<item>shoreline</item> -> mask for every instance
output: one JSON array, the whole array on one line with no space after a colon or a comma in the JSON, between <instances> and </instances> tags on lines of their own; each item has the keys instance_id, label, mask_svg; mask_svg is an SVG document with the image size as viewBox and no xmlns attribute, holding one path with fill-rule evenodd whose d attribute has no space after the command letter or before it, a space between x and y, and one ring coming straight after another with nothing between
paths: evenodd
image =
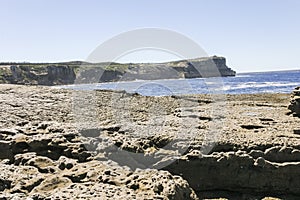
<instances>
[{"instance_id":1,"label":"shoreline","mask_svg":"<svg viewBox=\"0 0 300 200\"><path fill-rule=\"evenodd\" d=\"M141 198L157 197L168 198L172 196L178 199L194 199L212 196L216 198L228 198L232 195L244 193L244 199L249 199L249 195L263 198L261 194L286 199L290 195L300 196L299 184L300 150L300 137L298 133L300 118L289 115L287 107L290 99L290 94L251 94L225 95L226 100L203 94L156 97L144 96L122 92L104 91L89 92L81 91L78 96L70 90L41 86L4 85L0 85L1 97L0 125L1 147L0 168L9 174L8 169L20 171L18 176L11 174L7 176L0 175L1 180L5 180L7 184L0 184L0 190L8 197L19 195L27 196L40 195L55 197L63 192L68 196L82 186L83 191L94 190L94 196L126 198L133 198L135 194ZM175 185L183 192L178 192L172 185L172 180L177 180ZM98 185L106 194L92 188L94 184ZM54 176L58 177L57 183L52 181ZM149 178L153 176L157 178L154 182ZM209 137L214 131L215 137ZM88 191L81 194L88 196ZM107 168L111 172L104 172ZM135 180L134 175L140 177Z\"/></svg>"}]
</instances>

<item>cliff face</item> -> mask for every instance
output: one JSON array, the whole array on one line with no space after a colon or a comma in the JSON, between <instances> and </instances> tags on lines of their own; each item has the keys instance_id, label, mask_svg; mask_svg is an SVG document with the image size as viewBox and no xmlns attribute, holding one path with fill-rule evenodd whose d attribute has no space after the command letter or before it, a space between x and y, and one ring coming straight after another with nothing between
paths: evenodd
<instances>
[{"instance_id":1,"label":"cliff face","mask_svg":"<svg viewBox=\"0 0 300 200\"><path fill-rule=\"evenodd\" d=\"M142 80L167 79L186 78L216 77L223 76L235 76L235 71L227 67L225 58L216 56L212 57L161 63L131 63L127 64L113 63L94 63L78 62L42 64L35 63L25 64L18 64L0 63L0 83L26 84L35 85L58 85L65 84L84 83L109 82L120 81L127 81L139 79Z\"/></svg>"},{"instance_id":2,"label":"cliff face","mask_svg":"<svg viewBox=\"0 0 300 200\"><path fill-rule=\"evenodd\" d=\"M199 58L197 59L174 61L175 62L157 63L137 63L123 64L113 63L101 70L95 70L93 67L88 70L89 72L85 69L80 72L78 77L78 81L84 83L88 83L88 80L99 80L98 82L122 81L141 80L169 79L186 78L218 77L235 76L236 72L229 68L226 64L226 59L223 57L212 56L214 57Z\"/></svg>"},{"instance_id":3,"label":"cliff face","mask_svg":"<svg viewBox=\"0 0 300 200\"><path fill-rule=\"evenodd\" d=\"M226 65L226 59L223 57L212 56L214 57L204 58L194 59L186 61L181 62L179 66L173 65L172 67L178 71L179 72L183 73L184 78L198 78L203 77L207 78L208 77L231 76L235 76L236 72L234 71Z\"/></svg>"},{"instance_id":4,"label":"cliff face","mask_svg":"<svg viewBox=\"0 0 300 200\"><path fill-rule=\"evenodd\" d=\"M0 81L3 83L21 84L38 85L53 85L68 84L72 84L76 78L75 74L74 69L69 66L65 65L37 65L39 66L31 65L12 65L10 66L0 66Z\"/></svg>"}]
</instances>

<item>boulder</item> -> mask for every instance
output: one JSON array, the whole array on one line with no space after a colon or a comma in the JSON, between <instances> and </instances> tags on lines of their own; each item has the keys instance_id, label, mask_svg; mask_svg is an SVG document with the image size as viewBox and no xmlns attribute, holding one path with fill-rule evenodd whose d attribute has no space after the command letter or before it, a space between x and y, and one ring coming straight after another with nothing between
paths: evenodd
<instances>
[{"instance_id":1,"label":"boulder","mask_svg":"<svg viewBox=\"0 0 300 200\"><path fill-rule=\"evenodd\" d=\"M292 93L291 98L290 105L289 103L288 109L291 110L292 113L296 116L300 117L300 87L296 87Z\"/></svg>"}]
</instances>

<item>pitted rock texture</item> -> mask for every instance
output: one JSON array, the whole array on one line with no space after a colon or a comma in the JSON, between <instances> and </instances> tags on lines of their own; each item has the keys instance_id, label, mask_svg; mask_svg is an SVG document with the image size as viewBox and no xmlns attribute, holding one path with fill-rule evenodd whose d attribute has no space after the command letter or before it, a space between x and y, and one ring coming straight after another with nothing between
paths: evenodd
<instances>
[{"instance_id":1,"label":"pitted rock texture","mask_svg":"<svg viewBox=\"0 0 300 200\"><path fill-rule=\"evenodd\" d=\"M189 182L196 192L219 190L232 191L253 194L253 193L262 194L270 193L278 196L286 194L292 195L293 194L296 196L300 194L300 188L299 190L300 180L299 181L300 174L299 169L300 165L299 150L290 148L286 149L283 147L267 149L264 152L259 150L252 150L249 152L244 151L215 152L209 155L203 155L196 151L192 151L184 156L176 162L164 168L174 174L179 174ZM282 155L278 156L277 157L277 153ZM203 182L206 184L198 184Z\"/></svg>"},{"instance_id":2,"label":"pitted rock texture","mask_svg":"<svg viewBox=\"0 0 300 200\"><path fill-rule=\"evenodd\" d=\"M300 87L296 87L292 93L290 104L289 103L288 109L290 109L292 113L299 117L300 117Z\"/></svg>"},{"instance_id":3,"label":"pitted rock texture","mask_svg":"<svg viewBox=\"0 0 300 200\"><path fill-rule=\"evenodd\" d=\"M97 160L81 163L74 159L70 159L62 156L56 161L52 161L48 157L38 156L34 153L16 154L15 163L10 163L4 162L0 163L1 174L0 177L1 181L0 186L3 196L12 197L16 194L39 199L119 199L127 198L132 199L197 199L196 195L185 180L178 176L172 176L168 171L146 170L140 170L132 171L127 168L121 167L111 162L101 162Z\"/></svg>"},{"instance_id":4,"label":"pitted rock texture","mask_svg":"<svg viewBox=\"0 0 300 200\"><path fill-rule=\"evenodd\" d=\"M284 94L223 95L219 96L207 95L194 95L159 97L146 97L121 91L117 92L107 91L74 91L34 86L0 85L0 168L0 199L25 199L29 197L33 199L174 199L296 199L300 196L299 186L300 137L295 130L299 130L300 118L286 115L289 96Z\"/></svg>"},{"instance_id":5,"label":"pitted rock texture","mask_svg":"<svg viewBox=\"0 0 300 200\"><path fill-rule=\"evenodd\" d=\"M101 153L94 155L86 147L84 134L82 135L78 131L71 112L72 106L72 95L69 91L46 88L3 85L1 89L1 99L0 150L0 199L24 199L28 198L37 199L179 199L198 199L193 190L185 180L178 176L173 176L168 171L148 170L132 170L111 161ZM119 129L112 127L103 128L103 131L115 131Z\"/></svg>"}]
</instances>

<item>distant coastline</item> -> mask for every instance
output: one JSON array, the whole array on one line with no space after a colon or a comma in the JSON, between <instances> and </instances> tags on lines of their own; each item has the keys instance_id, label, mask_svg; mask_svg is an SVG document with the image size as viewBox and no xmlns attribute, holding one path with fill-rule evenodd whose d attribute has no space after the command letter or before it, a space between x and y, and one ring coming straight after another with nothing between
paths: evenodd
<instances>
[{"instance_id":1,"label":"distant coastline","mask_svg":"<svg viewBox=\"0 0 300 200\"><path fill-rule=\"evenodd\" d=\"M62 85L78 83L98 83L105 82L130 81L139 79L144 80L170 79L183 78L221 77L234 76L237 73L226 65L226 59L223 57L213 56L186 60L182 60L160 63L114 63L116 62L91 63L79 61L64 62L58 63L22 63L6 62L0 63L0 83L5 83L29 85Z\"/></svg>"}]
</instances>

